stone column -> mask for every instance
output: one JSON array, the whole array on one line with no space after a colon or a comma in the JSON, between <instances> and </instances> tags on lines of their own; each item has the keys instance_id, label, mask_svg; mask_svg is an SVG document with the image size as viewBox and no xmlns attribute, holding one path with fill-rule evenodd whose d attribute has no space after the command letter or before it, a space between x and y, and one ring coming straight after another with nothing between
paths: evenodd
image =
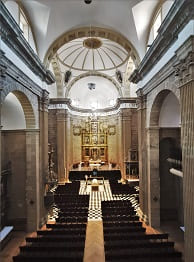
<instances>
[{"instance_id":1,"label":"stone column","mask_svg":"<svg viewBox=\"0 0 194 262\"><path fill-rule=\"evenodd\" d=\"M48 176L48 102L49 104L48 92L45 90L42 91L42 97L40 98L39 109L40 107L39 116L40 138L40 193L41 191L40 200L40 210L41 222L40 226L42 226L46 221L46 215L47 217L46 211L44 207L44 201L45 183Z\"/></svg>"},{"instance_id":2,"label":"stone column","mask_svg":"<svg viewBox=\"0 0 194 262\"><path fill-rule=\"evenodd\" d=\"M146 98L142 93L140 88L137 93L138 97L137 103L138 109L137 108L138 116L138 149L139 169L139 185L140 189L139 193L140 203L140 208L138 211L138 213L142 220L146 223L148 223L148 201L147 194L148 196L147 171L147 143L146 122Z\"/></svg>"},{"instance_id":3,"label":"stone column","mask_svg":"<svg viewBox=\"0 0 194 262\"><path fill-rule=\"evenodd\" d=\"M122 159L121 158L122 164L122 177L125 181L126 177L126 161L128 161L128 152L131 148L131 119L132 121L131 110L129 109L122 109L121 116L121 135Z\"/></svg>"},{"instance_id":4,"label":"stone column","mask_svg":"<svg viewBox=\"0 0 194 262\"><path fill-rule=\"evenodd\" d=\"M150 127L147 131L147 151L148 149L147 155L148 163L147 170L148 186L147 190L148 194L148 214L149 224L153 227L159 227L160 225L160 187L159 166L159 128L157 127Z\"/></svg>"},{"instance_id":5,"label":"stone column","mask_svg":"<svg viewBox=\"0 0 194 262\"><path fill-rule=\"evenodd\" d=\"M31 129L33 130L26 130L26 197L27 219L27 232L31 232L36 230L39 228L40 222L40 196L42 192L40 192L40 174L39 169L40 171L39 144L39 130L35 130Z\"/></svg>"},{"instance_id":6,"label":"stone column","mask_svg":"<svg viewBox=\"0 0 194 262\"><path fill-rule=\"evenodd\" d=\"M194 223L194 183L194 37L190 37L184 45L177 51L177 55L179 62L175 67L175 75L177 78L177 84L180 88L181 114L181 133L182 155L183 177L183 185L184 219L185 232L184 236L185 240L184 248L185 246L184 258L185 256L185 261L190 262L194 261Z\"/></svg>"},{"instance_id":7,"label":"stone column","mask_svg":"<svg viewBox=\"0 0 194 262\"><path fill-rule=\"evenodd\" d=\"M60 109L62 110L57 110L57 153L58 171L58 181L62 183L63 183L68 179L67 176L67 171L68 173L67 167L68 169L67 162L67 158L68 150L67 146L68 140L67 135L68 123L67 125L68 117L68 111L65 109Z\"/></svg>"}]
</instances>

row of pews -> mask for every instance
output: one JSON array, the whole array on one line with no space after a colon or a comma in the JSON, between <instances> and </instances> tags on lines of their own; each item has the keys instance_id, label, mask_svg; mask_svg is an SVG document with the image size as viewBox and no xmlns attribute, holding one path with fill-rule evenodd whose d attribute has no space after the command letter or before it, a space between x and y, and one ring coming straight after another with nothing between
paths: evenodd
<instances>
[{"instance_id":1,"label":"row of pews","mask_svg":"<svg viewBox=\"0 0 194 262\"><path fill-rule=\"evenodd\" d=\"M115 181L110 181L110 184L113 196L119 196L121 200L101 201L104 237L105 262L125 262L129 261L138 262L181 262L182 254L174 250L174 242L168 240L168 234L147 234L145 229L136 213L139 200L138 189L138 185L123 185ZM49 262L54 261L58 262L67 261L83 261L85 244L87 222L88 218L89 195L79 195L80 181L75 181L69 184L60 185L56 188L54 197L55 201L55 209L57 210L56 223L46 223L46 230L38 230L35 237L26 237L26 245L20 247L20 255L13 257L13 261L26 262L32 262L36 261Z\"/></svg>"},{"instance_id":2,"label":"row of pews","mask_svg":"<svg viewBox=\"0 0 194 262\"><path fill-rule=\"evenodd\" d=\"M138 200L137 187L129 185L124 185L113 182L110 183L113 194L123 196L125 195L130 196L129 200L124 200L102 201L102 212L103 224L104 238L105 260L107 262L126 262L130 261L137 262L178 262L182 261L182 254L174 250L174 242L168 241L168 234L147 234L145 229L136 214L136 208Z\"/></svg>"},{"instance_id":3,"label":"row of pews","mask_svg":"<svg viewBox=\"0 0 194 262\"><path fill-rule=\"evenodd\" d=\"M82 196L78 195L80 186L79 181L74 183L63 185L59 185L56 190L54 195L55 201L55 205L58 211L58 215L56 219L56 223L46 223L46 230L38 230L36 237L26 237L26 245L20 247L20 255L13 257L13 262L35 262L33 261L49 262L53 261L58 262L66 261L79 262L83 261L85 243L87 220L88 214L89 200L89 196Z\"/></svg>"}]
</instances>

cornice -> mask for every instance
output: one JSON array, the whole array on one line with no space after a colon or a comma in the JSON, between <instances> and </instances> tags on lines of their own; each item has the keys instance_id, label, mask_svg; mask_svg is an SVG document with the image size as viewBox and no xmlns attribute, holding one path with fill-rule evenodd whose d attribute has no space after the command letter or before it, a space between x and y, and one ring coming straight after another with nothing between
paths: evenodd
<instances>
[{"instance_id":1,"label":"cornice","mask_svg":"<svg viewBox=\"0 0 194 262\"><path fill-rule=\"evenodd\" d=\"M153 78L152 77L150 81L147 82L145 86L137 91L137 96L148 95L152 90L158 86L163 82L169 77L174 74L175 70L174 68L174 64L176 64L177 60L176 56L173 56L170 61L155 74Z\"/></svg>"},{"instance_id":2,"label":"cornice","mask_svg":"<svg viewBox=\"0 0 194 262\"><path fill-rule=\"evenodd\" d=\"M163 21L158 31L158 35L147 52L140 64L138 68L133 72L129 79L132 83L138 83L153 67L160 59L163 55L176 40L180 32L189 21L194 18L194 9L193 0L176 0L172 6L169 12Z\"/></svg>"},{"instance_id":3,"label":"cornice","mask_svg":"<svg viewBox=\"0 0 194 262\"><path fill-rule=\"evenodd\" d=\"M109 114L120 111L120 110L125 109L137 109L137 98L118 98L115 106L103 109L98 109L94 111L90 109L85 109L79 108L72 106L71 101L71 99L65 98L57 98L53 99L50 99L49 104L49 109L66 109L73 113L87 114L91 115L95 113L98 114L102 114L106 113Z\"/></svg>"},{"instance_id":4,"label":"cornice","mask_svg":"<svg viewBox=\"0 0 194 262\"><path fill-rule=\"evenodd\" d=\"M36 95L40 97L44 96L43 95L43 91L41 87L39 86L34 82L18 68L6 57L4 52L0 49L0 74L1 78L6 79L3 81L10 81L6 78L12 79L14 82L19 83L26 88ZM45 92L44 90L44 94L48 93L47 91Z\"/></svg>"},{"instance_id":5,"label":"cornice","mask_svg":"<svg viewBox=\"0 0 194 262\"><path fill-rule=\"evenodd\" d=\"M1 19L0 27L1 39L10 47L12 51L16 53L19 58L29 67L31 71L35 73L40 79L48 84L51 84L55 82L55 79L51 71L47 70L39 58L35 53L28 43L23 35L22 31L1 0L0 3L0 21Z\"/></svg>"}]
</instances>

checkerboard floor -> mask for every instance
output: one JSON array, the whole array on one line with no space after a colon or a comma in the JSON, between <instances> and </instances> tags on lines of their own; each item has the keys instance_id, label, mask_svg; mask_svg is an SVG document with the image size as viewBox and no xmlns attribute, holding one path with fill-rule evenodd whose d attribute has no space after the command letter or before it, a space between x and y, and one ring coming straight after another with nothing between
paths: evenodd
<instances>
[{"instance_id":1,"label":"checkerboard floor","mask_svg":"<svg viewBox=\"0 0 194 262\"><path fill-rule=\"evenodd\" d=\"M136 211L138 210L139 204L136 198L136 195L126 195L128 194L122 195L113 195L111 190L110 185L108 180L104 180L104 184L102 183L103 181L99 181L100 185L98 191L92 191L91 185L86 185L86 181L80 181L80 186L79 195L90 195L89 204L88 217L88 221L95 221L102 220L101 201L120 200L130 200ZM54 206L49 218L51 220L55 220L56 217L58 217L58 207ZM137 187L136 189L138 194L138 192L139 188Z\"/></svg>"}]
</instances>

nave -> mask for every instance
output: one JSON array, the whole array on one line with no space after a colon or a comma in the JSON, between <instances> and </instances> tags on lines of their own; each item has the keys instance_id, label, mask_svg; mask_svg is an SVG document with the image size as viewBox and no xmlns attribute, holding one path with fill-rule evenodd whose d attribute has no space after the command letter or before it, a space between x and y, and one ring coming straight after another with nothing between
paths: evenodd
<instances>
[{"instance_id":1,"label":"nave","mask_svg":"<svg viewBox=\"0 0 194 262\"><path fill-rule=\"evenodd\" d=\"M137 182L131 182L127 184L123 184L115 180L102 180L97 177L98 183L98 190L91 184L87 185L87 181L76 181L57 186L54 193L54 204L46 225L40 230L25 238L25 242L21 245L19 254L13 256L13 261L82 261L86 262L93 261L146 261L182 261L182 254L174 248L174 242L169 238L169 234L160 232L144 225L137 215L137 210L139 206L138 199L138 194L139 188Z\"/></svg>"}]
</instances>

